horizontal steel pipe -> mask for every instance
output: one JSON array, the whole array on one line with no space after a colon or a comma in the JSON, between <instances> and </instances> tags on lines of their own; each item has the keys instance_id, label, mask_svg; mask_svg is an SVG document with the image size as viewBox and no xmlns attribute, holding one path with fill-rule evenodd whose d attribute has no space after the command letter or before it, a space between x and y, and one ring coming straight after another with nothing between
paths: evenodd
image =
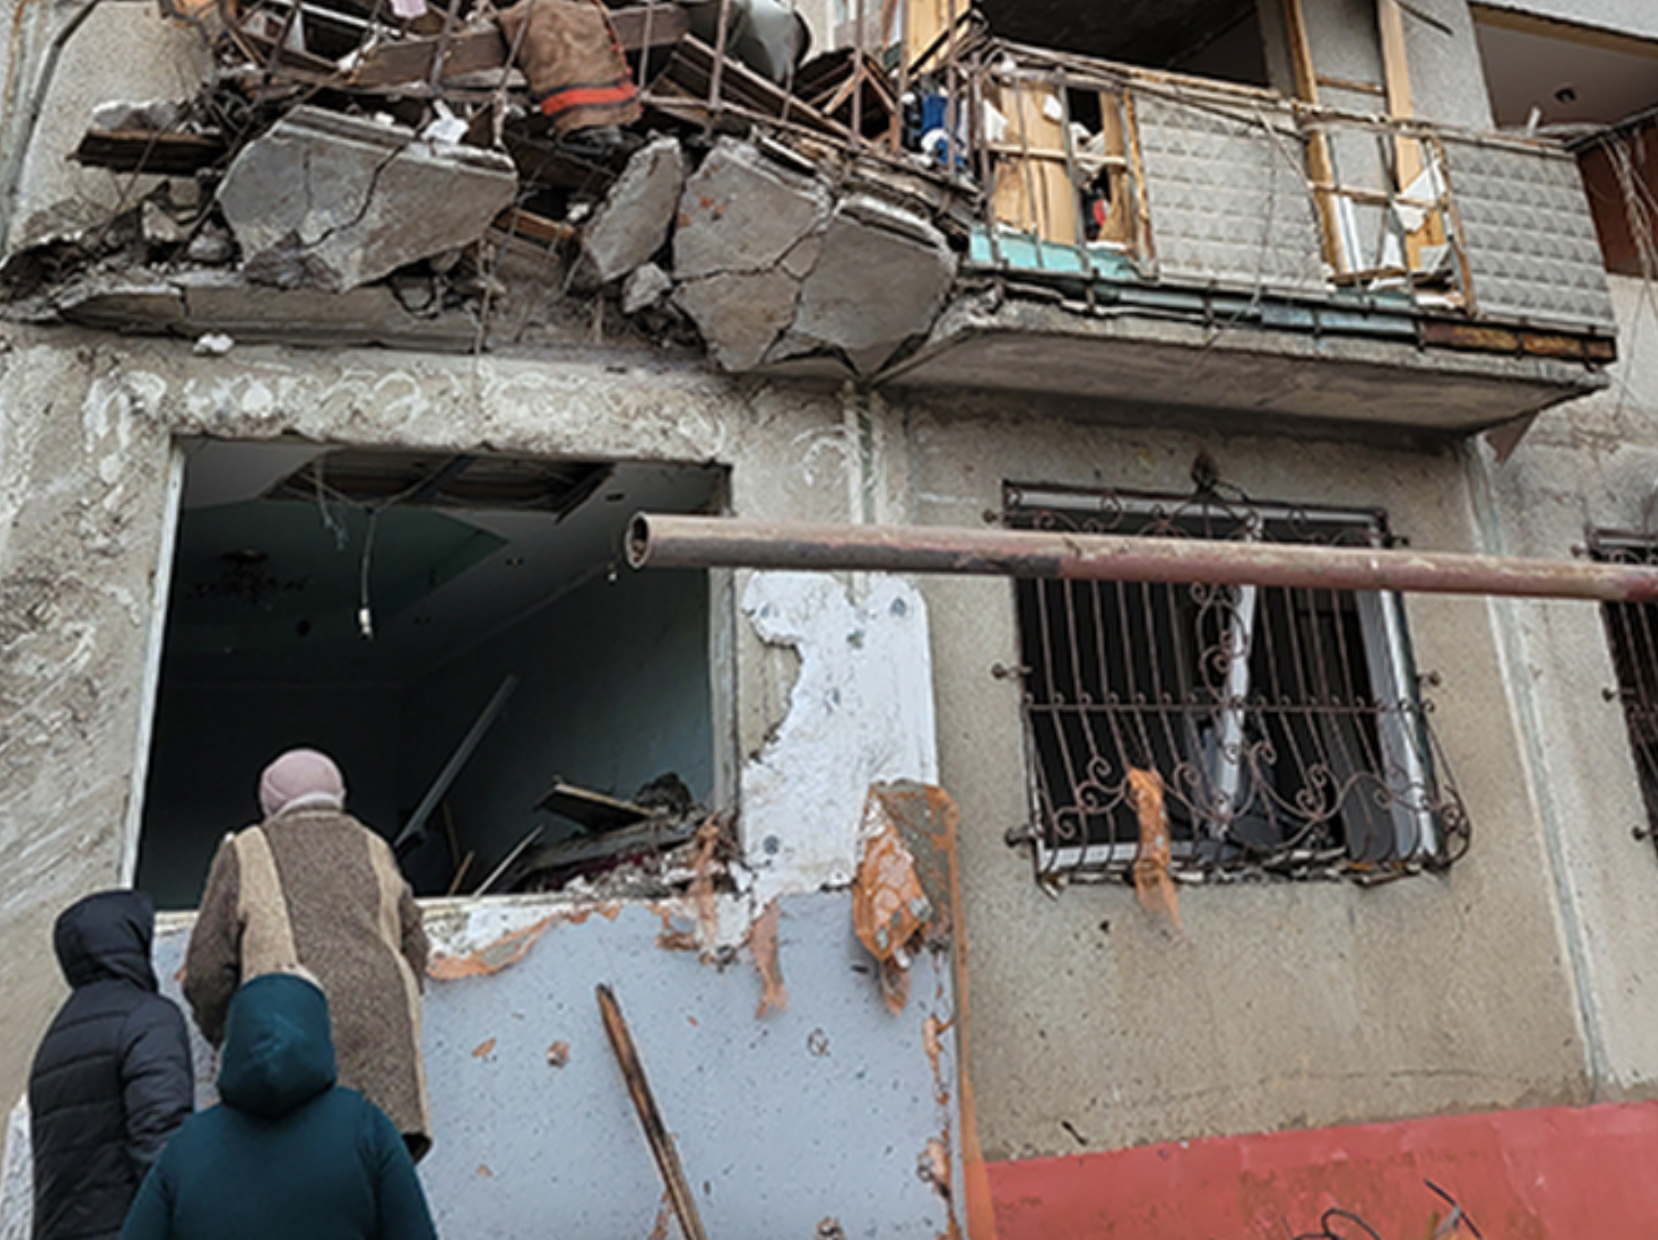
<instances>
[{"instance_id":1,"label":"horizontal steel pipe","mask_svg":"<svg viewBox=\"0 0 1658 1240\"><path fill-rule=\"evenodd\" d=\"M1508 558L1452 553L1012 530L795 523L639 513L628 529L627 556L632 567L728 568L865 571L1258 586L1579 599L1640 603L1658 601L1658 569L1632 565Z\"/></svg>"}]
</instances>

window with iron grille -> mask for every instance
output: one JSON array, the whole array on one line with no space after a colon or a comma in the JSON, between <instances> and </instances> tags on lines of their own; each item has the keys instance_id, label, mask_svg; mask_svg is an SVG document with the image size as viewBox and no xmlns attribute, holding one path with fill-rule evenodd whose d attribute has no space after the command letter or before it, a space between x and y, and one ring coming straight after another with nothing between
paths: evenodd
<instances>
[{"instance_id":1,"label":"window with iron grille","mask_svg":"<svg viewBox=\"0 0 1658 1240\"><path fill-rule=\"evenodd\" d=\"M1093 877L1128 874L1139 852L1139 827L1127 787L1131 768L1156 770L1164 785L1175 871L1187 877L1384 877L1450 861L1462 851L1468 831L1463 806L1447 779L1416 685L1402 607L1397 595L1330 590L1033 579L1016 583L1038 872ZM1389 545L1385 514L1253 502L1216 484L1185 497L1008 486L1005 513L1011 527L1088 533L1359 546Z\"/></svg>"},{"instance_id":2,"label":"window with iron grille","mask_svg":"<svg viewBox=\"0 0 1658 1240\"><path fill-rule=\"evenodd\" d=\"M1658 833L1658 604L1607 602L1601 607L1618 683L1618 689L1649 823ZM1596 561L1652 566L1658 565L1658 538L1648 535L1593 530L1589 537L1590 554Z\"/></svg>"}]
</instances>

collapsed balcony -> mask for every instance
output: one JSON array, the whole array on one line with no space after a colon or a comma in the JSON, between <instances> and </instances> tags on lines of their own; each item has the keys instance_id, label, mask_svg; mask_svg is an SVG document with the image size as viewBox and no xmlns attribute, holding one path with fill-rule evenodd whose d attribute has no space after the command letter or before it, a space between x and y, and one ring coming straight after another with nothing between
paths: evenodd
<instances>
[{"instance_id":1,"label":"collapsed balcony","mask_svg":"<svg viewBox=\"0 0 1658 1240\"><path fill-rule=\"evenodd\" d=\"M124 217L35 237L0 268L14 317L190 336L209 352L261 339L479 350L556 336L700 349L722 370L924 387L959 387L1473 431L1523 421L1548 405L1601 388L1615 355L1614 319L1588 203L1572 155L1548 142L1432 126L1403 114L1355 115L1255 87L1132 67L997 39L977 13L915 29L883 56L843 48L809 60L804 24L771 0L604 6L535 0L498 12L490 3L338 0L217 2L176 13L213 41L219 69L193 101L103 108L75 158L159 181Z\"/></svg>"}]
</instances>

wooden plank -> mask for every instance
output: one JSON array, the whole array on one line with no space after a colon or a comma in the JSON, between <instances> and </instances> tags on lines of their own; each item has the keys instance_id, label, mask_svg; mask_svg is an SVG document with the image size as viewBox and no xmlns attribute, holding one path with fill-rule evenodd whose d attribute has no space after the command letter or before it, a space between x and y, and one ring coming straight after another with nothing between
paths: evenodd
<instances>
[{"instance_id":1,"label":"wooden plank","mask_svg":"<svg viewBox=\"0 0 1658 1240\"><path fill-rule=\"evenodd\" d=\"M432 76L432 67L440 52L442 40L438 39L408 39L378 44L346 78L343 84L350 87L372 89L426 81ZM452 37L438 78L505 68L508 50L498 28L493 26L460 32Z\"/></svg>"},{"instance_id":2,"label":"wooden plank","mask_svg":"<svg viewBox=\"0 0 1658 1240\"><path fill-rule=\"evenodd\" d=\"M1281 0L1288 37L1297 97L1307 104L1317 106L1319 102L1317 77L1314 68L1301 0ZM1337 272L1348 270L1350 266L1341 237L1336 203L1328 192L1314 192L1322 229L1326 259ZM1321 129L1312 133L1308 146L1308 165L1313 181L1326 184L1334 183L1335 178L1328 137Z\"/></svg>"},{"instance_id":3,"label":"wooden plank","mask_svg":"<svg viewBox=\"0 0 1658 1240\"><path fill-rule=\"evenodd\" d=\"M627 1025L613 992L607 985L600 984L595 990L605 1029L666 1188L685 1240L708 1240L691 1189L679 1160L673 1139L661 1116Z\"/></svg>"},{"instance_id":4,"label":"wooden plank","mask_svg":"<svg viewBox=\"0 0 1658 1240\"><path fill-rule=\"evenodd\" d=\"M1062 122L1047 116L1046 103L1056 98L1053 86L1028 80L1009 84L997 83L999 109L1006 115L1018 154L999 158L992 193L992 208L995 219L1016 229L1035 233L1043 240L1067 246L1075 246L1078 217L1077 195L1064 160L1057 163L1037 156L1034 152L1062 150L1066 142Z\"/></svg>"},{"instance_id":5,"label":"wooden plank","mask_svg":"<svg viewBox=\"0 0 1658 1240\"><path fill-rule=\"evenodd\" d=\"M1131 184L1121 96L1101 93L1098 98L1102 124L1102 138L1107 157L1106 166L1111 199L1097 239L1128 245L1132 242Z\"/></svg>"},{"instance_id":6,"label":"wooden plank","mask_svg":"<svg viewBox=\"0 0 1658 1240\"><path fill-rule=\"evenodd\" d=\"M1317 84L1329 89L1379 96L1385 96L1387 92L1385 87L1380 84L1318 74L1315 79Z\"/></svg>"},{"instance_id":7,"label":"wooden plank","mask_svg":"<svg viewBox=\"0 0 1658 1240\"><path fill-rule=\"evenodd\" d=\"M1396 120L1411 120L1414 115L1401 5L1398 0L1377 0L1378 20L1389 116ZM1420 142L1415 138L1397 134L1394 140L1399 192L1406 193L1427 167ZM1445 240L1444 221L1439 210L1428 211L1421 227L1405 236L1407 262L1414 270L1420 267L1423 247L1443 244Z\"/></svg>"},{"instance_id":8,"label":"wooden plank","mask_svg":"<svg viewBox=\"0 0 1658 1240\"><path fill-rule=\"evenodd\" d=\"M106 168L121 172L142 172L160 175L190 175L215 163L228 152L221 138L194 134L160 131L88 130L71 158L82 165Z\"/></svg>"},{"instance_id":9,"label":"wooden plank","mask_svg":"<svg viewBox=\"0 0 1658 1240\"><path fill-rule=\"evenodd\" d=\"M656 816L652 809L560 781L556 782L536 803L535 808L573 821L589 832L605 832L637 824Z\"/></svg>"},{"instance_id":10,"label":"wooden plank","mask_svg":"<svg viewBox=\"0 0 1658 1240\"><path fill-rule=\"evenodd\" d=\"M517 207L509 207L496 216L492 222L492 227L515 237L526 238L550 247L573 239L580 232L576 226L553 220Z\"/></svg>"},{"instance_id":11,"label":"wooden plank","mask_svg":"<svg viewBox=\"0 0 1658 1240\"><path fill-rule=\"evenodd\" d=\"M904 7L902 29L903 54L905 64L912 65L941 39L949 25L947 0L903 0Z\"/></svg>"}]
</instances>

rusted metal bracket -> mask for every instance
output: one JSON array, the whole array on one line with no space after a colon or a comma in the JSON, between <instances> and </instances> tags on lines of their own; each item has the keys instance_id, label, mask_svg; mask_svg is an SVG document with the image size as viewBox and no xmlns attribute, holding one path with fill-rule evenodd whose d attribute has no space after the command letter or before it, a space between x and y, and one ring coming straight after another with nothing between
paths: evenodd
<instances>
[{"instance_id":1,"label":"rusted metal bracket","mask_svg":"<svg viewBox=\"0 0 1658 1240\"><path fill-rule=\"evenodd\" d=\"M690 1188L679 1161L676 1148L657 1107L626 1023L613 992L606 984L596 986L596 994L604 1025L667 1190L685 1240L708 1240Z\"/></svg>"},{"instance_id":2,"label":"rusted metal bracket","mask_svg":"<svg viewBox=\"0 0 1658 1240\"><path fill-rule=\"evenodd\" d=\"M861 571L1258 586L1329 590L1382 591L1572 599L1640 603L1658 602L1658 568L1624 563L1584 563L1395 549L1336 547L1018 530L793 523L639 513L629 523L626 554L632 567Z\"/></svg>"}]
</instances>

